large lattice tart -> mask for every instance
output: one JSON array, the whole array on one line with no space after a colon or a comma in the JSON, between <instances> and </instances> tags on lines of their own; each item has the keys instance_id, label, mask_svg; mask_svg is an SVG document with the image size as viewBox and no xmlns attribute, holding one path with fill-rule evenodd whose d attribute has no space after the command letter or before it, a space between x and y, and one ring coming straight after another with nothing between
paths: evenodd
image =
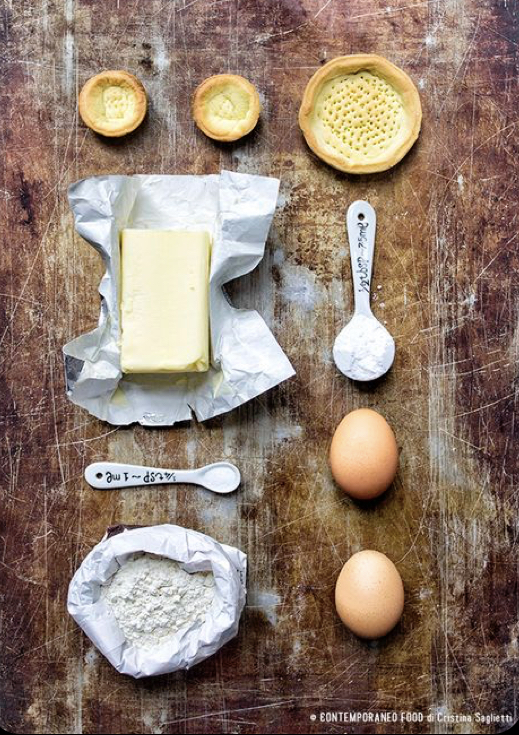
<instances>
[{"instance_id":1,"label":"large lattice tart","mask_svg":"<svg viewBox=\"0 0 519 735\"><path fill-rule=\"evenodd\" d=\"M145 116L147 108L147 97L145 89L139 80L128 72L117 70L106 70L89 79L82 88L79 97L79 110L82 118L86 125L98 133L110 137L120 137L136 129Z\"/></svg>"},{"instance_id":2,"label":"large lattice tart","mask_svg":"<svg viewBox=\"0 0 519 735\"><path fill-rule=\"evenodd\" d=\"M256 89L248 80L241 76L230 74L220 74L208 78L201 83L194 93L192 108L193 116L197 125L207 136L220 141L234 141L249 133L256 125L261 110L259 96Z\"/></svg>"},{"instance_id":3,"label":"large lattice tart","mask_svg":"<svg viewBox=\"0 0 519 735\"><path fill-rule=\"evenodd\" d=\"M316 72L310 80L305 91L299 113L299 123L310 148L322 159L339 170L357 174L384 171L395 165L409 151L419 134L422 114L420 101L417 89L407 74L382 57L375 55L360 54L334 58Z\"/></svg>"}]
</instances>

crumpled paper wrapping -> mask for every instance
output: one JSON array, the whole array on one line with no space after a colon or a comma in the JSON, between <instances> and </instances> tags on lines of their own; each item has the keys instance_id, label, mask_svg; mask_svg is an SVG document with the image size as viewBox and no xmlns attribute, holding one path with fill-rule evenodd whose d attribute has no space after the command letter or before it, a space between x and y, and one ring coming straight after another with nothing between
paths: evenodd
<instances>
[{"instance_id":1,"label":"crumpled paper wrapping","mask_svg":"<svg viewBox=\"0 0 519 735\"><path fill-rule=\"evenodd\" d=\"M275 208L279 184L278 179L223 171L220 175L194 176L157 175L99 176L80 181L69 187L69 201L74 215L76 229L102 256L107 268L99 287L101 310L97 328L69 342L64 348L67 394L71 400L97 417L113 424L169 425L192 418L192 411L200 421L231 410L294 375L294 369L257 311L233 308L222 290L224 284L253 270L263 257L266 239ZM212 366L207 373L144 375L123 375L120 368L119 335L119 232L127 228L209 230L213 239L210 284L210 307Z\"/></svg>"},{"instance_id":2,"label":"crumpled paper wrapping","mask_svg":"<svg viewBox=\"0 0 519 735\"><path fill-rule=\"evenodd\" d=\"M189 668L210 656L237 634L240 616L245 603L246 591L246 555L238 549L221 544L204 534L175 525L166 524L127 530L103 540L88 554L75 574L69 586L67 605L68 611L94 644L119 672L138 678L166 673ZM202 625L198 623L177 632L168 644L153 650L140 649L127 642L110 607L100 596L100 587L134 554L142 551L168 557L179 562L186 571L191 572L212 570L215 578L215 597L206 619Z\"/></svg>"}]
</instances>

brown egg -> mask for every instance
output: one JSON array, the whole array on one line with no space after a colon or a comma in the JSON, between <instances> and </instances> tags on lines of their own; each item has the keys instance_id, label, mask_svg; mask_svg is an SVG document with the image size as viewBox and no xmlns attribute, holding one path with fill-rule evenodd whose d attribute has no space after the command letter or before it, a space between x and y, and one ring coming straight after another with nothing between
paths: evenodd
<instances>
[{"instance_id":1,"label":"brown egg","mask_svg":"<svg viewBox=\"0 0 519 735\"><path fill-rule=\"evenodd\" d=\"M351 412L345 416L337 428L331 444L329 457L332 473L338 485L353 498L364 500L375 498L385 491L391 484L396 474L398 462L398 449L393 431L384 418L374 410L363 408Z\"/></svg>"},{"instance_id":2,"label":"brown egg","mask_svg":"<svg viewBox=\"0 0 519 735\"><path fill-rule=\"evenodd\" d=\"M335 602L337 611L342 621L353 633L362 638L371 639L382 637L392 630L402 616L404 601L404 590L401 576L392 561L382 553L372 550L363 550L355 554L345 563L337 580L335 591Z\"/></svg>"}]
</instances>

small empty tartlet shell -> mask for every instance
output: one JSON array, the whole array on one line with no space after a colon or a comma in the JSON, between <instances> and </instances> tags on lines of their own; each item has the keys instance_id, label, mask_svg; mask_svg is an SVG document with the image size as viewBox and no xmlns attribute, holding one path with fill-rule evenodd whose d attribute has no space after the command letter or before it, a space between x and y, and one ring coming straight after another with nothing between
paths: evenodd
<instances>
[{"instance_id":1,"label":"small empty tartlet shell","mask_svg":"<svg viewBox=\"0 0 519 735\"><path fill-rule=\"evenodd\" d=\"M358 54L335 58L327 63L312 76L304 93L299 113L299 124L309 146L317 156L335 168L348 173L359 174L377 172L387 170L399 162L412 146L419 134L422 116L421 104L417 89L406 73L381 56L369 54Z\"/></svg>"},{"instance_id":2,"label":"small empty tartlet shell","mask_svg":"<svg viewBox=\"0 0 519 735\"><path fill-rule=\"evenodd\" d=\"M235 141L249 133L256 126L261 109L259 96L255 87L246 79L240 75L226 74L210 76L200 84L194 92L192 104L192 113L196 124L203 133L215 140L227 142Z\"/></svg>"},{"instance_id":3,"label":"small empty tartlet shell","mask_svg":"<svg viewBox=\"0 0 519 735\"><path fill-rule=\"evenodd\" d=\"M119 70L106 70L92 77L85 83L79 95L79 112L85 124L94 131L104 136L111 137L118 137L126 135L136 129L144 119L147 109L147 97L145 89L139 80L130 73Z\"/></svg>"}]
</instances>

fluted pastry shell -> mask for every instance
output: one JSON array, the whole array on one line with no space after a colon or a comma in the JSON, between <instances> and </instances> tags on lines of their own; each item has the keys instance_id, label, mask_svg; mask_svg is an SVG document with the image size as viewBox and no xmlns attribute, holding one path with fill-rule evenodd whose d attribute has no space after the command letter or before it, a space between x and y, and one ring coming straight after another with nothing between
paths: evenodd
<instances>
[{"instance_id":1,"label":"fluted pastry shell","mask_svg":"<svg viewBox=\"0 0 519 735\"><path fill-rule=\"evenodd\" d=\"M198 87L193 95L192 112L196 124L207 136L220 141L234 141L249 133L255 126L258 120L261 107L258 93L255 87L246 79L240 75L226 74L218 74L205 79Z\"/></svg>"},{"instance_id":2,"label":"fluted pastry shell","mask_svg":"<svg viewBox=\"0 0 519 735\"><path fill-rule=\"evenodd\" d=\"M147 111L147 97L145 89L139 80L130 73L119 70L106 70L92 77L87 81L81 90L79 97L79 112L86 125L99 134L110 137L120 137L136 129L141 123Z\"/></svg>"},{"instance_id":3,"label":"fluted pastry shell","mask_svg":"<svg viewBox=\"0 0 519 735\"><path fill-rule=\"evenodd\" d=\"M324 161L342 171L356 174L369 173L387 170L399 162L412 146L419 134L422 116L421 105L417 89L406 73L381 56L369 54L357 54L335 58L327 63L312 76L304 93L299 113L299 123L309 147Z\"/></svg>"}]
</instances>

